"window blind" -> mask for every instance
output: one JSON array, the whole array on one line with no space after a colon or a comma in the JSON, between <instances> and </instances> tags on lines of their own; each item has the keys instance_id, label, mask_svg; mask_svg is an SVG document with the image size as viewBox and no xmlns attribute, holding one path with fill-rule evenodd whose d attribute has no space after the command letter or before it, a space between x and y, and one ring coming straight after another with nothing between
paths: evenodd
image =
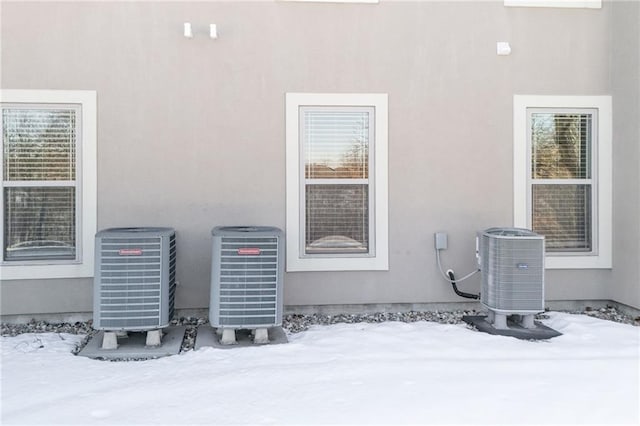
<instances>
[{"instance_id":1,"label":"window blind","mask_svg":"<svg viewBox=\"0 0 640 426\"><path fill-rule=\"evenodd\" d=\"M591 167L590 148L592 136L592 114L571 114L533 113L532 118L532 173L533 179L586 179L591 177Z\"/></svg>"},{"instance_id":2,"label":"window blind","mask_svg":"<svg viewBox=\"0 0 640 426\"><path fill-rule=\"evenodd\" d=\"M368 185L306 185L306 208L307 216L305 233L307 253L364 253L368 252L369 230Z\"/></svg>"},{"instance_id":3,"label":"window blind","mask_svg":"<svg viewBox=\"0 0 640 426\"><path fill-rule=\"evenodd\" d=\"M19 188L11 187L5 189L5 260L69 259L74 259L76 254L75 239L75 188L62 187L28 188Z\"/></svg>"},{"instance_id":4,"label":"window blind","mask_svg":"<svg viewBox=\"0 0 640 426\"><path fill-rule=\"evenodd\" d=\"M74 110L60 109L3 109L4 180L9 181L55 180L70 181L75 180L76 162L76 114Z\"/></svg>"},{"instance_id":5,"label":"window blind","mask_svg":"<svg viewBox=\"0 0 640 426\"><path fill-rule=\"evenodd\" d=\"M305 203L304 242L306 254L367 254L370 250L370 208L369 153L371 137L371 124L373 112L371 108L328 107L303 109L302 131L305 186L304 191Z\"/></svg>"},{"instance_id":6,"label":"window blind","mask_svg":"<svg viewBox=\"0 0 640 426\"><path fill-rule=\"evenodd\" d=\"M79 107L74 106L53 108L44 106L2 106L3 180L3 261L15 261L76 259L77 198L76 193L76 156L79 127L77 120Z\"/></svg>"},{"instance_id":7,"label":"window blind","mask_svg":"<svg viewBox=\"0 0 640 426\"><path fill-rule=\"evenodd\" d=\"M304 124L306 132L305 143L305 176L310 179L333 178L345 178L350 179L357 178L368 179L368 151L369 135L368 120L369 116L368 112L329 111L306 112Z\"/></svg>"},{"instance_id":8,"label":"window blind","mask_svg":"<svg viewBox=\"0 0 640 426\"><path fill-rule=\"evenodd\" d=\"M546 248L548 252L587 252L593 250L593 185L592 181L593 113L568 113L556 111L531 112L531 165L532 229L545 236Z\"/></svg>"},{"instance_id":9,"label":"window blind","mask_svg":"<svg viewBox=\"0 0 640 426\"><path fill-rule=\"evenodd\" d=\"M546 247L547 251L591 251L592 247L591 222L591 190L590 185L533 185L533 230L545 236Z\"/></svg>"}]
</instances>

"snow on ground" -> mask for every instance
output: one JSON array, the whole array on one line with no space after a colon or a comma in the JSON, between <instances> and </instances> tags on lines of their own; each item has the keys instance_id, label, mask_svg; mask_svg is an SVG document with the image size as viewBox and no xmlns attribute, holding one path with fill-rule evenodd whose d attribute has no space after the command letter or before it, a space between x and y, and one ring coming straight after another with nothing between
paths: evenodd
<instances>
[{"instance_id":1,"label":"snow on ground","mask_svg":"<svg viewBox=\"0 0 640 426\"><path fill-rule=\"evenodd\" d=\"M545 324L565 334L548 341L533 342L481 333L460 325L446 325L428 322L367 324L363 323L313 327L306 332L289 335L289 344L229 349L207 348L161 359L135 362L105 362L72 355L71 351L83 336L49 333L2 337L1 400L1 424L123 425L128 424L440 424L444 423L525 424L561 423L640 424L639 392L640 328L578 315L551 313Z\"/></svg>"}]
</instances>

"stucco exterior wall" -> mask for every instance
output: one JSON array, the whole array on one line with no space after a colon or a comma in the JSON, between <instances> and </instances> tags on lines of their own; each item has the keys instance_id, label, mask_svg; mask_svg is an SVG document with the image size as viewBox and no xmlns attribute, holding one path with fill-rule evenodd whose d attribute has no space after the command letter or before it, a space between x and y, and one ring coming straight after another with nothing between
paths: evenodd
<instances>
[{"instance_id":1,"label":"stucco exterior wall","mask_svg":"<svg viewBox=\"0 0 640 426\"><path fill-rule=\"evenodd\" d=\"M611 298L622 301L631 306L640 306L640 137L640 2L632 1L612 3L613 22L612 31L612 87L615 149L614 188L615 215L614 228L615 246L612 291Z\"/></svg>"},{"instance_id":2,"label":"stucco exterior wall","mask_svg":"<svg viewBox=\"0 0 640 426\"><path fill-rule=\"evenodd\" d=\"M177 229L178 255L177 308L208 307L212 228L217 225L270 225L285 228L285 142L284 101L286 92L368 92L389 94L389 210L390 270L383 272L336 272L286 273L285 305L454 302L460 300L437 272L432 233L445 230L449 235L449 249L443 252L443 263L460 274L475 268L475 232L491 226L513 225L512 103L514 94L605 95L624 91L624 83L612 89L611 40L622 36L611 29L625 18L606 3L600 10L508 8L501 2L381 2L377 4L324 4L281 2L167 2L2 3L2 89L91 89L98 93L98 226L171 226ZM52 281L2 281L2 314L91 311L91 279ZM552 300L624 298L623 303L640 306L637 294L637 262L617 261L620 271L598 270L547 271L546 298ZM628 212L620 213L627 205L618 199L615 205L616 235L624 234L624 223L637 226L638 190ZM617 150L615 162L625 163L621 172L637 178L638 146ZM496 56L496 41L510 41L514 53L506 57ZM630 246L638 255L638 243L620 238L614 241L616 252ZM191 22L196 35L192 40L182 36L182 22ZM207 34L209 22L218 24L219 39L211 41ZM622 137L637 141L637 129L624 127ZM616 189L616 197L634 188L632 179ZM466 290L480 289L478 276L463 284ZM637 108L637 96L619 104ZM617 71L627 81L633 70ZM615 55L621 62L626 50Z\"/></svg>"}]
</instances>

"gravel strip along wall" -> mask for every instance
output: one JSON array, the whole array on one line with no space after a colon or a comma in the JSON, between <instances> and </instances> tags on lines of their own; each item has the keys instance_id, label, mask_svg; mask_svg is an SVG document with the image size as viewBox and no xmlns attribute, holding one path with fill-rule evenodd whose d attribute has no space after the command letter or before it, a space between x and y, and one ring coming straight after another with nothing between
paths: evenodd
<instances>
[{"instance_id":1,"label":"gravel strip along wall","mask_svg":"<svg viewBox=\"0 0 640 426\"><path fill-rule=\"evenodd\" d=\"M285 316L283 320L283 328L289 333L296 333L304 331L315 325L328 325L340 323L379 323L389 321L407 322L426 321L435 322L443 324L457 324L462 323L462 317L466 315L479 315L477 311L429 311L419 312L412 311L408 312L388 312L365 314L313 315L290 314ZM86 343L97 331L92 329L92 321L69 323L50 323L43 321L32 321L25 324L13 324L1 323L1 336L14 336L25 333L44 333L48 332L57 333L82 334L87 335L82 344L77 347L74 353L79 352ZM605 308L597 309L586 308L582 311L569 312L576 314L583 314L602 319L636 326L640 326L640 317L631 317L610 306ZM171 325L187 326L181 352L193 350L198 327L203 326L208 326L207 318L185 317L172 320ZM545 319L545 313L537 315L537 319Z\"/></svg>"}]
</instances>

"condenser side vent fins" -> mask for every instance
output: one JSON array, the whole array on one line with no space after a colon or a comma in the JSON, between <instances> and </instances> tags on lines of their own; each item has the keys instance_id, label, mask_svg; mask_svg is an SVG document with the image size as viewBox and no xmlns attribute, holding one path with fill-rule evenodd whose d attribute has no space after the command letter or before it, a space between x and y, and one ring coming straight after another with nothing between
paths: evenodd
<instances>
[{"instance_id":1,"label":"condenser side vent fins","mask_svg":"<svg viewBox=\"0 0 640 426\"><path fill-rule=\"evenodd\" d=\"M526 328L533 327L535 314L544 311L544 261L545 257L544 242L544 237L529 230L517 228L491 228L478 233L479 251L479 263L482 277L481 302L489 311L489 322L493 323L496 328L506 328L506 316L514 314L524 316Z\"/></svg>"}]
</instances>

